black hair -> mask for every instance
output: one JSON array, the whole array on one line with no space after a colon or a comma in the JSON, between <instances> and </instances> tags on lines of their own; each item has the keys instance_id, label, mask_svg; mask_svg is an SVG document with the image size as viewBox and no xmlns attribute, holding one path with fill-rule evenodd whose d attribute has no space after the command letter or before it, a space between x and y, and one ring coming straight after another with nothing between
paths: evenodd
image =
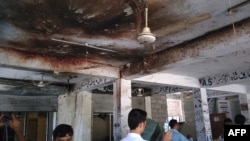
<instances>
[{"instance_id":1,"label":"black hair","mask_svg":"<svg viewBox=\"0 0 250 141\"><path fill-rule=\"evenodd\" d=\"M177 124L178 124L177 120L176 119L172 119L169 121L169 125L171 129Z\"/></svg>"},{"instance_id":2,"label":"black hair","mask_svg":"<svg viewBox=\"0 0 250 141\"><path fill-rule=\"evenodd\" d=\"M236 116L235 114L234 122L235 120L235 124L244 125L244 124L246 120L245 116L241 114L237 114Z\"/></svg>"},{"instance_id":3,"label":"black hair","mask_svg":"<svg viewBox=\"0 0 250 141\"><path fill-rule=\"evenodd\" d=\"M225 118L224 121L224 125L230 124L231 123L232 125L233 122L231 118Z\"/></svg>"},{"instance_id":4,"label":"black hair","mask_svg":"<svg viewBox=\"0 0 250 141\"><path fill-rule=\"evenodd\" d=\"M143 110L139 109L133 109L129 112L128 119L128 123L130 130L132 130L136 129L141 122L145 122L147 117L147 112Z\"/></svg>"},{"instance_id":5,"label":"black hair","mask_svg":"<svg viewBox=\"0 0 250 141\"><path fill-rule=\"evenodd\" d=\"M71 126L67 124L62 124L58 125L54 130L53 133L53 137L54 141L57 137L65 137L68 133L69 136L73 136L73 130L72 126Z\"/></svg>"}]
</instances>

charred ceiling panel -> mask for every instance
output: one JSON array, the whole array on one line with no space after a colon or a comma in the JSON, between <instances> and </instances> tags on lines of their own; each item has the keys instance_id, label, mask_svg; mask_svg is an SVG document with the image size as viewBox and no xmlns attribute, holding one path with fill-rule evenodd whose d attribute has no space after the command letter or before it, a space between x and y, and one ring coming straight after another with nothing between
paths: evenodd
<instances>
[{"instance_id":1,"label":"charred ceiling panel","mask_svg":"<svg viewBox=\"0 0 250 141\"><path fill-rule=\"evenodd\" d=\"M93 77L97 73L102 73L102 77L112 70L116 77L120 77L119 69L123 68L125 73L129 70L128 74L132 75L139 72L148 73L151 69L158 70L159 66L164 62L170 61L161 59L178 60L178 56L173 55L170 51L164 56L157 56L156 53L161 54L160 51L166 52L166 49L178 51L178 45L198 38L209 32L214 31L231 24L233 19L238 22L249 17L250 4L246 4L246 0L231 0L230 6L228 1L208 0L122 0L19 0L0 0L0 66L4 65L21 69L25 68L29 69L48 71L52 73L55 71L62 72L78 72L75 70L82 69L86 72L79 72ZM146 1L148 2L148 24L152 33L156 35L156 42L145 46L136 40L137 35L141 32L146 20L144 13ZM232 16L229 12L231 7L234 8ZM192 48L188 46L183 46L183 51L185 47ZM105 67L111 68L106 71ZM85 70L89 70L88 74Z\"/></svg>"},{"instance_id":2,"label":"charred ceiling panel","mask_svg":"<svg viewBox=\"0 0 250 141\"><path fill-rule=\"evenodd\" d=\"M5 7L1 10L1 14L4 19L9 21L24 30L45 35L62 33L63 34L69 34L84 33L92 35L96 35L100 34L109 35L120 33L121 29L134 28L133 25L131 28L131 23L135 23L136 19L133 13L133 10L129 3L124 1L117 1L109 0L99 1L87 0L83 1L77 0L73 1L65 0L39 0L35 1L31 0L23 0L19 1L5 1L1 2L2 7ZM126 12L126 8L131 8L131 13ZM67 30L70 28L72 30Z\"/></svg>"},{"instance_id":3,"label":"charred ceiling panel","mask_svg":"<svg viewBox=\"0 0 250 141\"><path fill-rule=\"evenodd\" d=\"M69 59L74 62L84 62L84 59L90 62L102 63L110 66L119 66L131 61L141 56L141 53L131 54L137 50L125 49L119 49L115 47L120 45L118 40L117 43L107 43L107 39L112 39L123 37L129 37L134 38L137 33L138 26L141 22L141 12L139 12L138 6L142 7L142 2L105 0L106 1L95 1L89 0L85 1L53 0L40 0L36 1L30 0L23 0L19 1L0 1L0 19L1 17L0 25L1 30L5 32L0 33L0 48L11 48L16 51L20 51L19 56L23 54L25 59L38 56L42 58L43 56L48 61L46 58L54 58L48 62L53 62L52 60L62 59L67 60ZM71 41L79 44L74 44L54 41L53 38L58 37L59 36L64 38L58 38L63 40L67 37L83 39L87 40L76 41ZM98 46L94 48L85 44L89 42L93 44ZM115 49L115 52L107 50L102 50L102 48L106 48ZM103 39L99 41L94 39L102 37ZM51 64L58 64L56 61ZM127 42L124 39L123 42Z\"/></svg>"}]
</instances>

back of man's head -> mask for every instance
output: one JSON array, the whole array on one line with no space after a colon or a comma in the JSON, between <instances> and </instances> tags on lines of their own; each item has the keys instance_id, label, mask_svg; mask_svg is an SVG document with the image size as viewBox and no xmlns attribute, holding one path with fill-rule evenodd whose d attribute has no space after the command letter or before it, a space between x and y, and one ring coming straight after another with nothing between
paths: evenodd
<instances>
[{"instance_id":1,"label":"back of man's head","mask_svg":"<svg viewBox=\"0 0 250 141\"><path fill-rule=\"evenodd\" d=\"M130 130L132 130L136 129L141 122L145 122L147 117L147 112L143 110L139 109L133 109L129 112L128 119L128 123Z\"/></svg>"},{"instance_id":2,"label":"back of man's head","mask_svg":"<svg viewBox=\"0 0 250 141\"><path fill-rule=\"evenodd\" d=\"M235 120L235 124L244 125L244 124L246 120L245 116L241 114L237 114L236 116L235 114L234 122Z\"/></svg>"},{"instance_id":3,"label":"back of man's head","mask_svg":"<svg viewBox=\"0 0 250 141\"><path fill-rule=\"evenodd\" d=\"M225 118L224 121L224 125L229 125L233 124L233 120L232 122L231 118Z\"/></svg>"},{"instance_id":4,"label":"back of man's head","mask_svg":"<svg viewBox=\"0 0 250 141\"><path fill-rule=\"evenodd\" d=\"M173 119L172 118L169 122L169 125L172 130L175 126L176 125L178 124L177 120Z\"/></svg>"},{"instance_id":5,"label":"back of man's head","mask_svg":"<svg viewBox=\"0 0 250 141\"><path fill-rule=\"evenodd\" d=\"M53 133L53 137L54 141L57 137L65 137L66 135L73 136L73 130L72 126L71 126L67 124L61 124L59 125L54 129Z\"/></svg>"}]
</instances>

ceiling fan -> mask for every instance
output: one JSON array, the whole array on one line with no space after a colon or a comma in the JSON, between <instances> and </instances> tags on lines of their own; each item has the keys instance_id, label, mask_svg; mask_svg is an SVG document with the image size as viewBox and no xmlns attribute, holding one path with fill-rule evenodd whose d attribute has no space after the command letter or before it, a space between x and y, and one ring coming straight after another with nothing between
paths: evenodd
<instances>
[{"instance_id":1,"label":"ceiling fan","mask_svg":"<svg viewBox=\"0 0 250 141\"><path fill-rule=\"evenodd\" d=\"M150 96L151 95L151 91L148 89L140 87L138 87L132 90L132 95L137 97Z\"/></svg>"},{"instance_id":2,"label":"ceiling fan","mask_svg":"<svg viewBox=\"0 0 250 141\"><path fill-rule=\"evenodd\" d=\"M45 82L43 79L44 74L42 72L41 76L41 80L38 82L33 81L35 80L32 81L34 86L36 86L40 88L46 87L47 86L53 83L51 82Z\"/></svg>"},{"instance_id":3,"label":"ceiling fan","mask_svg":"<svg viewBox=\"0 0 250 141\"><path fill-rule=\"evenodd\" d=\"M172 25L165 27L163 27L154 31L154 34L152 33L148 25L148 0L143 0L145 3L145 8L144 12L145 16L145 26L142 31L142 32L138 34L137 39L140 43L144 45L145 48L155 49L155 44L156 38L158 38L175 33L179 32L195 24L206 20L212 17L210 13L203 13L199 15L191 17L185 20L183 20Z\"/></svg>"},{"instance_id":4,"label":"ceiling fan","mask_svg":"<svg viewBox=\"0 0 250 141\"><path fill-rule=\"evenodd\" d=\"M155 39L156 41L156 37L153 33L152 35L150 28L148 26L148 7L147 0L145 2L145 26L142 31L142 32L138 34L137 39L139 42L143 44L145 48L149 47L153 47L153 50L155 46L154 45Z\"/></svg>"}]
</instances>

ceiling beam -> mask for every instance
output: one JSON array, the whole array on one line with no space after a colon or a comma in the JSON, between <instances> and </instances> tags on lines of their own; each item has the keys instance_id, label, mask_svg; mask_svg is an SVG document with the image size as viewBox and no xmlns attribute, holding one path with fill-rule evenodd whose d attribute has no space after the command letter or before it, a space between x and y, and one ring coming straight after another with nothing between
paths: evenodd
<instances>
[{"instance_id":1,"label":"ceiling beam","mask_svg":"<svg viewBox=\"0 0 250 141\"><path fill-rule=\"evenodd\" d=\"M250 19L240 22L236 26L236 33L233 32L232 26L227 27L219 31L211 33L198 39L177 46L152 55L147 56L143 59L139 61L125 66L121 71L121 78L132 79L151 74L171 68L201 62L205 60L217 57L221 57L235 53L239 52L243 52L246 50L250 50L249 32L250 28L249 23L250 25Z\"/></svg>"},{"instance_id":2,"label":"ceiling beam","mask_svg":"<svg viewBox=\"0 0 250 141\"><path fill-rule=\"evenodd\" d=\"M153 74L145 76L139 78L133 79L133 82L138 83L149 83L153 85L168 85L180 87L198 88L200 87L198 79L193 78L191 77L176 75L164 73L157 73Z\"/></svg>"},{"instance_id":3,"label":"ceiling beam","mask_svg":"<svg viewBox=\"0 0 250 141\"><path fill-rule=\"evenodd\" d=\"M157 87L152 88L152 94L159 94L157 95L162 94L166 94L177 93L187 91L191 91L195 89L185 87L173 86L165 86L163 87L159 86Z\"/></svg>"},{"instance_id":4,"label":"ceiling beam","mask_svg":"<svg viewBox=\"0 0 250 141\"><path fill-rule=\"evenodd\" d=\"M167 42L166 46L172 47L180 44L187 41L192 40L196 38L204 35L205 33L217 30L226 26L230 25L234 22L238 22L242 20L246 19L250 17L250 5L248 2L244 1L243 2L238 0L239 1L232 1L231 3L233 7L229 8L230 9L225 9L226 2L225 1L215 2L210 2L211 6L216 4L212 4L211 3L216 3L217 5L216 6L220 6L221 13L215 13L219 11L208 11L211 13L204 13L200 15L199 15L178 23L174 23L174 25L170 25L156 31L153 31L153 33L159 36L158 41L159 42ZM158 51L161 49L157 50Z\"/></svg>"},{"instance_id":5,"label":"ceiling beam","mask_svg":"<svg viewBox=\"0 0 250 141\"><path fill-rule=\"evenodd\" d=\"M5 95L1 95L0 104L1 102L0 111L19 111L19 112L23 111L27 112L28 111L57 111L58 107L57 100L57 96L19 96Z\"/></svg>"},{"instance_id":6,"label":"ceiling beam","mask_svg":"<svg viewBox=\"0 0 250 141\"><path fill-rule=\"evenodd\" d=\"M208 90L207 93L207 98L211 98L226 97L233 96L237 96L240 94L238 93L226 92L220 91Z\"/></svg>"},{"instance_id":7,"label":"ceiling beam","mask_svg":"<svg viewBox=\"0 0 250 141\"><path fill-rule=\"evenodd\" d=\"M98 77L105 77L114 78L112 79L116 78L120 78L120 69L117 67L106 66L102 66L100 67L96 67L85 69L81 69L70 71L75 73L87 75L95 77L95 76Z\"/></svg>"},{"instance_id":8,"label":"ceiling beam","mask_svg":"<svg viewBox=\"0 0 250 141\"><path fill-rule=\"evenodd\" d=\"M233 84L243 82L248 80L249 82L250 78L250 68L246 69L238 70L228 72L224 72L222 73L209 76L204 77L199 79L199 80L201 87L208 88L213 87L217 87L219 86Z\"/></svg>"},{"instance_id":9,"label":"ceiling beam","mask_svg":"<svg viewBox=\"0 0 250 141\"><path fill-rule=\"evenodd\" d=\"M106 66L102 64L84 60L76 59L68 59L56 58L52 56L43 56L35 54L30 54L28 55L21 51L14 50L10 50L6 48L0 48L0 66L6 66L9 68L19 68L23 70L41 70L47 72L65 73L65 72L69 73L73 73L87 75L93 76L110 77L119 78L120 76L120 72L119 68L110 66Z\"/></svg>"},{"instance_id":10,"label":"ceiling beam","mask_svg":"<svg viewBox=\"0 0 250 141\"><path fill-rule=\"evenodd\" d=\"M87 91L102 87L112 84L114 84L112 83L116 80L112 78L90 78L88 79L82 80L82 81L78 83L74 86L73 91L77 93L83 91Z\"/></svg>"},{"instance_id":11,"label":"ceiling beam","mask_svg":"<svg viewBox=\"0 0 250 141\"><path fill-rule=\"evenodd\" d=\"M218 91L222 92L235 93L240 94L238 93L244 94L249 93L249 92L246 86L238 84L228 84L230 85L219 86L215 87L207 88L208 91Z\"/></svg>"}]
</instances>

